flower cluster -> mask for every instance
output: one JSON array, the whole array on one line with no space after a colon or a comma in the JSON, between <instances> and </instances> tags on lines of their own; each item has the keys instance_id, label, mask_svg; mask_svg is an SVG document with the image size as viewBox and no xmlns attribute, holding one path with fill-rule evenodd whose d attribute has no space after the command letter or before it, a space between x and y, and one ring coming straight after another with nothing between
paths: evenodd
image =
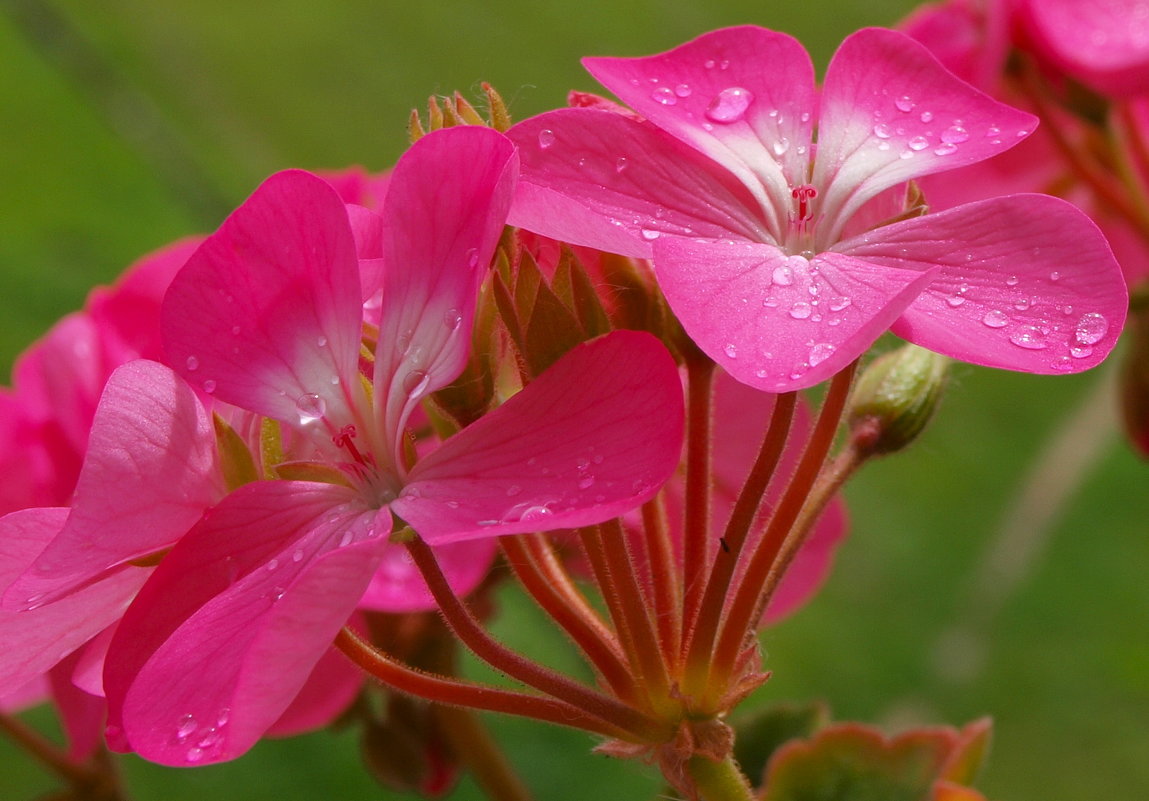
<instances>
[{"instance_id":1,"label":"flower cluster","mask_svg":"<svg viewBox=\"0 0 1149 801\"><path fill-rule=\"evenodd\" d=\"M0 460L11 477L0 493L0 697L11 708L51 691L72 742L70 759L81 763L101 745L170 766L202 765L240 757L258 741L357 717L378 755L398 729L358 703L370 674L396 692L442 705L517 714L594 733L605 753L654 761L675 789L690 798L752 798L751 781L738 770L728 713L765 680L756 631L799 607L824 579L846 519L836 492L866 459L910 445L934 412L949 358L1040 374L1074 373L1099 364L1115 345L1129 305L1126 281L1097 225L1069 201L1027 191L929 209L944 174L1021 150L1039 121L952 74L914 38L891 30L864 29L842 43L819 89L809 57L791 36L748 26L712 32L655 57L587 59L586 66L625 106L592 95L510 127L495 93L490 126L461 97L433 103L430 133L415 118L412 145L385 180L287 171L270 176L212 235L156 253L62 324L20 359L13 388L0 396ZM917 759L921 797L965 798L989 728L978 722L959 732L923 731L889 742L860 727L825 727L807 744L780 748L763 776L772 793L850 757L890 766ZM593 686L558 673L494 640L481 621L500 563L573 643L595 673ZM457 720L411 736L421 757L408 766L377 755L385 781L433 794L447 788L458 761L483 777L493 763L474 757ZM1066 9L1032 3L1024 18L1046 37L1049 61L1105 91L1128 86L1138 66L1066 44ZM479 684L457 675L453 648L459 643L526 689ZM862 356L888 330L912 343L875 361L854 386ZM799 392L827 381L816 416ZM910 24L925 40L934 16ZM974 13L959 2L932 14Z\"/></svg>"}]
</instances>

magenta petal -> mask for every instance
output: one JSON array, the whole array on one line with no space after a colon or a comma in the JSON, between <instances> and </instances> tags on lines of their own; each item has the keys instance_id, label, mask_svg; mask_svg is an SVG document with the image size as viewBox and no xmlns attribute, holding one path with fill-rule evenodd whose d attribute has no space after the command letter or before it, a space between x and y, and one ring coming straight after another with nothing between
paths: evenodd
<instances>
[{"instance_id":1,"label":"magenta petal","mask_svg":"<svg viewBox=\"0 0 1149 801\"><path fill-rule=\"evenodd\" d=\"M422 396L448 384L460 374L468 357L471 331L478 291L505 223L519 168L514 146L504 135L483 127L461 126L437 131L420 139L400 160L393 170L384 204L383 281L374 380L377 407L383 410L385 436L397 437L409 412Z\"/></svg>"},{"instance_id":2,"label":"magenta petal","mask_svg":"<svg viewBox=\"0 0 1149 801\"><path fill-rule=\"evenodd\" d=\"M893 332L928 349L974 364L1044 374L1082 371L1099 363L1113 347L1124 323L1128 300L1124 279L1106 242L1094 224L1075 207L1065 201L1042 195L1015 195L967 204L950 210L892 225L837 246L850 256L890 267L925 270L940 268L930 285L909 307L893 327Z\"/></svg>"},{"instance_id":3,"label":"magenta petal","mask_svg":"<svg viewBox=\"0 0 1149 801\"><path fill-rule=\"evenodd\" d=\"M362 300L355 245L344 204L326 181L303 171L286 171L271 176L205 241L173 282L163 304L163 333L169 363L191 384L229 403L288 423L307 423L325 414L335 428L352 421L344 391L357 392Z\"/></svg>"},{"instance_id":4,"label":"magenta petal","mask_svg":"<svg viewBox=\"0 0 1149 801\"><path fill-rule=\"evenodd\" d=\"M805 183L815 104L813 65L803 46L791 36L752 25L712 31L665 53L639 58L588 58L582 63L599 81L650 122L719 162L753 191L768 216L770 230L779 231L786 225L790 186Z\"/></svg>"},{"instance_id":5,"label":"magenta petal","mask_svg":"<svg viewBox=\"0 0 1149 801\"><path fill-rule=\"evenodd\" d=\"M329 724L349 707L364 684L366 674L340 651L333 647L329 647L314 668L302 688L285 711L267 731L269 737L287 737L312 731Z\"/></svg>"},{"instance_id":6,"label":"magenta petal","mask_svg":"<svg viewBox=\"0 0 1149 801\"><path fill-rule=\"evenodd\" d=\"M848 218L867 200L889 187L909 179L978 162L1009 149L1036 128L1037 118L997 101L949 73L923 46L901 33L877 28L862 30L848 37L837 51L827 71L821 103L818 147L812 184L825 188L820 200L824 217L818 239L832 244Z\"/></svg>"},{"instance_id":7,"label":"magenta petal","mask_svg":"<svg viewBox=\"0 0 1149 801\"><path fill-rule=\"evenodd\" d=\"M103 742L106 713L106 701L102 696L89 693L74 684L70 678L80 654L74 653L49 672L53 700L58 711L61 724L68 741L68 758L79 764L90 758Z\"/></svg>"},{"instance_id":8,"label":"magenta petal","mask_svg":"<svg viewBox=\"0 0 1149 801\"><path fill-rule=\"evenodd\" d=\"M123 618L109 650L105 670L110 726L123 732L132 749L147 759L172 766L225 761L244 753L282 715L353 610L378 563L390 521L387 512L366 508L354 491L333 485L281 481L248 483L231 494L169 553Z\"/></svg>"},{"instance_id":9,"label":"magenta petal","mask_svg":"<svg viewBox=\"0 0 1149 801\"><path fill-rule=\"evenodd\" d=\"M585 526L611 519L651 498L678 465L683 427L683 405L680 380L674 362L659 341L645 332L617 331L576 347L505 404L468 427L415 466L404 491L391 507L432 545L499 535Z\"/></svg>"},{"instance_id":10,"label":"magenta petal","mask_svg":"<svg viewBox=\"0 0 1149 801\"><path fill-rule=\"evenodd\" d=\"M5 595L5 606L19 608L24 599L35 597L45 603L94 580L119 564L167 549L199 519L205 509L219 500L225 492L216 453L213 421L192 390L167 367L140 359L118 368L109 379L95 415L88 450L74 496L72 511L61 531Z\"/></svg>"},{"instance_id":11,"label":"magenta petal","mask_svg":"<svg viewBox=\"0 0 1149 801\"><path fill-rule=\"evenodd\" d=\"M668 237L655 243L655 268L662 291L687 332L708 355L741 382L764 391L781 392L804 388L825 380L861 355L888 327L928 283L929 277L919 272L879 266L835 253L822 253L809 260L802 256L788 256L776 247L750 242L706 242Z\"/></svg>"},{"instance_id":12,"label":"magenta petal","mask_svg":"<svg viewBox=\"0 0 1149 801\"><path fill-rule=\"evenodd\" d=\"M840 497L833 500L819 518L809 535L787 569L763 615L762 625L772 625L793 613L809 601L829 576L833 561L834 553L847 531L845 505Z\"/></svg>"},{"instance_id":13,"label":"magenta petal","mask_svg":"<svg viewBox=\"0 0 1149 801\"><path fill-rule=\"evenodd\" d=\"M382 561L360 603L361 608L394 613L436 610L438 605L405 547L396 544L386 548ZM433 550L437 560L455 594L461 597L473 591L486 576L497 554L497 541L492 538L436 546Z\"/></svg>"},{"instance_id":14,"label":"magenta petal","mask_svg":"<svg viewBox=\"0 0 1149 801\"><path fill-rule=\"evenodd\" d=\"M765 221L761 219L758 202L736 178L713 161L653 126L616 113L586 109L563 109L531 118L513 127L507 134L519 145L524 171L511 213L510 223L558 240L637 257L649 257L650 243L663 233L719 238L734 235L757 240L773 240Z\"/></svg>"},{"instance_id":15,"label":"magenta petal","mask_svg":"<svg viewBox=\"0 0 1149 801\"><path fill-rule=\"evenodd\" d=\"M34 596L24 599L30 607L25 611L0 611L0 640L5 646L0 652L0 697L9 694L47 671L119 617L149 573L144 569L128 568L110 575L104 580L56 602L41 605L42 599ZM63 525L68 512L65 508L24 509L0 518L0 587L6 586L30 564L35 556Z\"/></svg>"}]
</instances>

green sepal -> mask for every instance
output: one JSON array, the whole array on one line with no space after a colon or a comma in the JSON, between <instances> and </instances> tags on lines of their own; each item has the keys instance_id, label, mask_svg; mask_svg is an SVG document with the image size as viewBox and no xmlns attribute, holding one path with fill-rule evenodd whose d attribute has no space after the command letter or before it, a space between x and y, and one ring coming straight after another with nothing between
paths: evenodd
<instances>
[{"instance_id":1,"label":"green sepal","mask_svg":"<svg viewBox=\"0 0 1149 801\"><path fill-rule=\"evenodd\" d=\"M822 702L803 703L781 703L753 711L732 721L732 725L736 733L735 744L735 756L744 773L751 778L761 777L772 755L787 742L797 739L808 739L830 722L829 708Z\"/></svg>"},{"instance_id":2,"label":"green sepal","mask_svg":"<svg viewBox=\"0 0 1149 801\"><path fill-rule=\"evenodd\" d=\"M301 461L280 463L275 468L278 478L285 480L307 481L345 486L350 488L352 485L346 473L333 466L315 462Z\"/></svg>"},{"instance_id":3,"label":"green sepal","mask_svg":"<svg viewBox=\"0 0 1149 801\"><path fill-rule=\"evenodd\" d=\"M250 450L233 428L217 414L213 413L213 423L221 470L227 488L229 492L245 484L258 480L260 476Z\"/></svg>"}]
</instances>

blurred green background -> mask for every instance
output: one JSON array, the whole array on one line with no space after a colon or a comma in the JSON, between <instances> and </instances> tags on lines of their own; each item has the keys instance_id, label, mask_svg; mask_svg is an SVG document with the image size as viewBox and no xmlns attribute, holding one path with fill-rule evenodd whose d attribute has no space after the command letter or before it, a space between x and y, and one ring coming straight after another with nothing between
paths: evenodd
<instances>
[{"instance_id":1,"label":"blurred green background","mask_svg":"<svg viewBox=\"0 0 1149 801\"><path fill-rule=\"evenodd\" d=\"M863 25L891 25L914 5L906 0L812 0L788 4L721 0L582 0L578 3L436 0L418 3L182 0L148 3L129 0L0 0L0 377L27 343L140 255L186 233L210 230L267 175L280 168L387 167L404 148L406 114L432 93L477 93L479 81L491 81L519 118L562 104L569 88L596 89L577 63L583 55L640 55L666 49L715 26L752 22L797 34L823 66L841 37ZM988 713L996 718L996 744L982 786L990 798L1053 801L1149 797L1149 466L1134 459L1116 433L1105 369L1086 376L1048 379L959 366L938 421L913 451L867 467L848 490L853 527L829 585L813 604L763 637L773 678L753 702L825 698L838 716L897 727L928 722L959 724ZM367 799L396 797L374 786L359 768L351 736L323 734L265 744L234 764L184 771L160 769L129 758L123 763L134 795L142 799ZM652 799L661 789L649 769L589 754L589 738L520 721L493 721L497 734L540 799ZM561 640L512 594L504 594L499 635L546 660L578 670ZM0 739L0 800L22 801L50 791L55 782ZM451 798L480 798L466 781Z\"/></svg>"}]
</instances>

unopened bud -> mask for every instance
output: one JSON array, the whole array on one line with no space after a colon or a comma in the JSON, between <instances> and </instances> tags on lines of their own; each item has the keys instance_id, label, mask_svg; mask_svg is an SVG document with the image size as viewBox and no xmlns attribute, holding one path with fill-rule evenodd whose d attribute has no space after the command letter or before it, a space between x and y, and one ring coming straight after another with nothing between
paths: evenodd
<instances>
[{"instance_id":1,"label":"unopened bud","mask_svg":"<svg viewBox=\"0 0 1149 801\"><path fill-rule=\"evenodd\" d=\"M850 401L848 412L851 444L861 455L870 456L887 454L901 450L917 438L933 416L945 384L949 359L911 344L907 344L876 359L861 374Z\"/></svg>"}]
</instances>

